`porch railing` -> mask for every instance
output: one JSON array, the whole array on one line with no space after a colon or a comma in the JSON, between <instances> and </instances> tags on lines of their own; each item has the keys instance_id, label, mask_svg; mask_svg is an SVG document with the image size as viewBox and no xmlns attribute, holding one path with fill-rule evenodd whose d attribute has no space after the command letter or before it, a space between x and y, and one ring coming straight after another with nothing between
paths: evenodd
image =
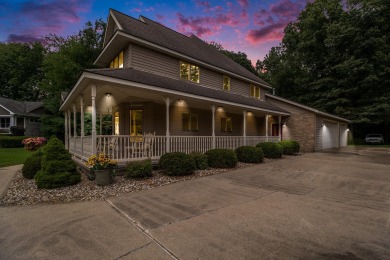
<instances>
[{"instance_id":1,"label":"porch railing","mask_svg":"<svg viewBox=\"0 0 390 260\"><path fill-rule=\"evenodd\" d=\"M96 139L96 145L97 153L105 153L111 158L124 162L134 160L146 158L157 159L166 153L167 136L139 136L117 135L98 135ZM169 140L170 152L179 152L190 153L196 151L203 153L213 148L213 136L170 136ZM258 143L267 141L272 142L279 142L279 136L248 136L244 138L243 136L215 136L215 148L226 149L234 149L245 144L250 146L254 146ZM79 159L86 161L92 154L92 136L86 136L84 137L79 136L75 137L69 137L69 152Z\"/></svg>"}]
</instances>

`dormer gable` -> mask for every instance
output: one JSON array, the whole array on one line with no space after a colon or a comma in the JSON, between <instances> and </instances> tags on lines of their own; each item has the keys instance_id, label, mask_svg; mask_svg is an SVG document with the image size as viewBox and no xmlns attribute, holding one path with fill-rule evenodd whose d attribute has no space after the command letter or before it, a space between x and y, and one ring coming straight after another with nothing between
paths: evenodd
<instances>
[{"instance_id":1,"label":"dormer gable","mask_svg":"<svg viewBox=\"0 0 390 260\"><path fill-rule=\"evenodd\" d=\"M107 24L104 38L103 47L105 47L111 38L117 30L123 30L122 26L120 24L115 16L115 14L111 8L109 11L109 14L107 20Z\"/></svg>"}]
</instances>

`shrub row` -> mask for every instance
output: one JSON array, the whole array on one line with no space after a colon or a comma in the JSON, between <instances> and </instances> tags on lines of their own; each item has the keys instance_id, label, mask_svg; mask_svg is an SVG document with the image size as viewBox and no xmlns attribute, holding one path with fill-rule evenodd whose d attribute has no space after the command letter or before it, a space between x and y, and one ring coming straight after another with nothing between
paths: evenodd
<instances>
[{"instance_id":1,"label":"shrub row","mask_svg":"<svg viewBox=\"0 0 390 260\"><path fill-rule=\"evenodd\" d=\"M236 149L235 152L237 156L238 161L246 163L259 163L263 162L264 156L262 149L260 147L246 146L241 146Z\"/></svg>"},{"instance_id":2,"label":"shrub row","mask_svg":"<svg viewBox=\"0 0 390 260\"><path fill-rule=\"evenodd\" d=\"M279 142L283 149L283 154L290 155L298 154L300 149L300 145L297 141L291 140L286 140Z\"/></svg>"},{"instance_id":3,"label":"shrub row","mask_svg":"<svg viewBox=\"0 0 390 260\"><path fill-rule=\"evenodd\" d=\"M0 148L16 148L23 147L22 141L27 137L24 136L0 136Z\"/></svg>"},{"instance_id":4,"label":"shrub row","mask_svg":"<svg viewBox=\"0 0 390 260\"><path fill-rule=\"evenodd\" d=\"M280 144L272 142L264 142L256 145L256 147L260 147L262 150L266 158L281 158L283 154L283 148Z\"/></svg>"}]
</instances>

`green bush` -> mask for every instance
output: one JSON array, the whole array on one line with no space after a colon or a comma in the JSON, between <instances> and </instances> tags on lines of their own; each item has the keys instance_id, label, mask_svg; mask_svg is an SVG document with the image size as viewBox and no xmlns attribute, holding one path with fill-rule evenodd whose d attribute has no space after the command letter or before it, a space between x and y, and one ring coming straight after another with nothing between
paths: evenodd
<instances>
[{"instance_id":1,"label":"green bush","mask_svg":"<svg viewBox=\"0 0 390 260\"><path fill-rule=\"evenodd\" d=\"M22 141L27 137L23 136L0 136L0 148L15 148L24 147L24 145L22 143Z\"/></svg>"},{"instance_id":2,"label":"green bush","mask_svg":"<svg viewBox=\"0 0 390 260\"><path fill-rule=\"evenodd\" d=\"M283 154L283 148L280 144L272 142L264 142L256 145L256 147L261 147L264 154L264 157L269 158L281 158Z\"/></svg>"},{"instance_id":3,"label":"green bush","mask_svg":"<svg viewBox=\"0 0 390 260\"><path fill-rule=\"evenodd\" d=\"M35 180L38 188L44 188L48 189L62 187L72 185L80 181L81 177L80 173L78 173L76 164L71 158L70 153L65 149L63 143L56 137L54 136L50 138L47 144L43 149L42 165L42 169L35 175Z\"/></svg>"},{"instance_id":4,"label":"green bush","mask_svg":"<svg viewBox=\"0 0 390 260\"><path fill-rule=\"evenodd\" d=\"M264 155L261 148L257 147L249 146L243 146L236 148L235 152L238 160L238 161L246 163L259 163L263 162Z\"/></svg>"},{"instance_id":5,"label":"green bush","mask_svg":"<svg viewBox=\"0 0 390 260\"><path fill-rule=\"evenodd\" d=\"M193 173L193 172L196 168L196 166L193 158L189 155L184 153L178 152L175 152L171 153L167 153L161 156L159 163L159 167L161 168L166 175L187 175Z\"/></svg>"},{"instance_id":6,"label":"green bush","mask_svg":"<svg viewBox=\"0 0 390 260\"><path fill-rule=\"evenodd\" d=\"M283 150L283 154L288 155L293 155L299 153L300 148L300 144L296 141L292 140L283 140L285 141L281 141L278 143L282 146Z\"/></svg>"},{"instance_id":7,"label":"green bush","mask_svg":"<svg viewBox=\"0 0 390 260\"><path fill-rule=\"evenodd\" d=\"M193 152L189 154L193 159L195 163L196 167L196 169L200 170L204 170L208 168L209 167L208 163L208 159L206 155L200 152Z\"/></svg>"},{"instance_id":8,"label":"green bush","mask_svg":"<svg viewBox=\"0 0 390 260\"><path fill-rule=\"evenodd\" d=\"M151 177L152 175L152 163L150 159L145 159L147 160L137 161L131 162L127 164L125 176L127 178L138 178Z\"/></svg>"},{"instance_id":9,"label":"green bush","mask_svg":"<svg viewBox=\"0 0 390 260\"><path fill-rule=\"evenodd\" d=\"M208 151L204 154L206 154L208 158L208 163L210 167L215 168L234 168L236 165L238 161L235 153L233 150L223 149L213 149Z\"/></svg>"},{"instance_id":10,"label":"green bush","mask_svg":"<svg viewBox=\"0 0 390 260\"><path fill-rule=\"evenodd\" d=\"M27 159L24 164L22 168L22 176L28 179L33 179L34 177L41 168L41 163L43 154L42 149L39 149L38 151L34 153L29 157Z\"/></svg>"}]
</instances>

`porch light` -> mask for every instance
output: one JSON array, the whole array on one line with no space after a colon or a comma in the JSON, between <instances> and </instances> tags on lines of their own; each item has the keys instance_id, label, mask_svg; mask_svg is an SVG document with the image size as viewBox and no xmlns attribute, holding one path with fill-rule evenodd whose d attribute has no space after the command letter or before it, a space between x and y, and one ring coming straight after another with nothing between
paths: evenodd
<instances>
[{"instance_id":1,"label":"porch light","mask_svg":"<svg viewBox=\"0 0 390 260\"><path fill-rule=\"evenodd\" d=\"M109 97L107 98L111 97L112 94L110 93L105 93L106 97Z\"/></svg>"},{"instance_id":2,"label":"porch light","mask_svg":"<svg viewBox=\"0 0 390 260\"><path fill-rule=\"evenodd\" d=\"M179 103L183 103L183 100L182 99L178 99L177 102Z\"/></svg>"},{"instance_id":3,"label":"porch light","mask_svg":"<svg viewBox=\"0 0 390 260\"><path fill-rule=\"evenodd\" d=\"M347 131L350 131L349 127L348 129L347 127Z\"/></svg>"},{"instance_id":4,"label":"porch light","mask_svg":"<svg viewBox=\"0 0 390 260\"><path fill-rule=\"evenodd\" d=\"M322 121L322 127L326 126L325 125L324 121L323 123Z\"/></svg>"},{"instance_id":5,"label":"porch light","mask_svg":"<svg viewBox=\"0 0 390 260\"><path fill-rule=\"evenodd\" d=\"M218 111L222 111L223 109L222 105L221 107L220 105L217 109Z\"/></svg>"},{"instance_id":6,"label":"porch light","mask_svg":"<svg viewBox=\"0 0 390 260\"><path fill-rule=\"evenodd\" d=\"M286 122L283 122L283 126L286 126Z\"/></svg>"}]
</instances>

